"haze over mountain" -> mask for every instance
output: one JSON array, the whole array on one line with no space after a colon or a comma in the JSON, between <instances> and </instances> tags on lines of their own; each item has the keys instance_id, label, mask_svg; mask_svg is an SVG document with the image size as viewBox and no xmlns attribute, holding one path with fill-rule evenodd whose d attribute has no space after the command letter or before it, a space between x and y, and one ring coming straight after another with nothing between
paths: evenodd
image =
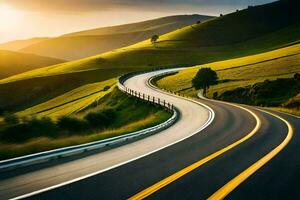
<instances>
[{"instance_id":1,"label":"haze over mountain","mask_svg":"<svg viewBox=\"0 0 300 200\"><path fill-rule=\"evenodd\" d=\"M199 13L204 15L217 16L221 13L226 14L236 10L245 8L249 5L255 5L268 3L274 0L183 0L166 0L162 1L156 0L118 0L116 1L108 0L27 0L0 0L0 13L5 14L0 20L1 28L1 34L0 43L14 40L38 37L56 37L63 34L83 30L100 27L132 23L166 16Z\"/></svg>"},{"instance_id":2,"label":"haze over mountain","mask_svg":"<svg viewBox=\"0 0 300 200\"><path fill-rule=\"evenodd\" d=\"M131 45L138 42L149 38L155 34L161 35L197 22L198 21L202 21L212 18L208 16L196 15L181 15L179 16L173 16L155 19L137 23L114 26L95 29L77 32L64 35L63 36L46 40L27 46L20 50L21 52L37 54L38 55L53 57L68 60L74 60L94 55L115 49Z\"/></svg>"},{"instance_id":3,"label":"haze over mountain","mask_svg":"<svg viewBox=\"0 0 300 200\"><path fill-rule=\"evenodd\" d=\"M22 40L17 40L8 42L1 44L0 45L0 50L1 50L18 51L26 47L45 40L50 39L48 38L34 38L30 39Z\"/></svg>"},{"instance_id":4,"label":"haze over mountain","mask_svg":"<svg viewBox=\"0 0 300 200\"><path fill-rule=\"evenodd\" d=\"M35 55L33 54L28 54L17 52L2 50L0 50L0 79L1 79L14 75L31 70L41 67L43 67L60 63L64 62L64 60L47 57Z\"/></svg>"}]
</instances>

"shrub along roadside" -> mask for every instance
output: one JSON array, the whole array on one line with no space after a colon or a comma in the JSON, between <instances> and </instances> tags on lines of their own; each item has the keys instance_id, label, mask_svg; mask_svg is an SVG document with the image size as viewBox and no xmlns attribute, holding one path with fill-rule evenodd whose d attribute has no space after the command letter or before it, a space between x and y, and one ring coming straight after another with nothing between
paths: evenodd
<instances>
[{"instance_id":1,"label":"shrub along roadside","mask_svg":"<svg viewBox=\"0 0 300 200\"><path fill-rule=\"evenodd\" d=\"M240 87L233 90L226 91L220 95L214 97L217 99L239 103L254 105L263 106L270 106L274 107L279 106L284 106L289 99L297 95L300 91L300 81L297 74L295 74L294 78L282 78L271 81L266 79L264 82L256 83L256 84L244 87Z\"/></svg>"},{"instance_id":2,"label":"shrub along roadside","mask_svg":"<svg viewBox=\"0 0 300 200\"><path fill-rule=\"evenodd\" d=\"M159 124L171 117L171 113L161 108L136 99L136 98L128 96L116 89L105 96L96 104L77 114L60 118L56 122L48 118L40 118L22 119L20 123L6 126L0 130L0 159L5 159L57 148L85 143L117 136L135 131Z\"/></svg>"},{"instance_id":3,"label":"shrub along roadside","mask_svg":"<svg viewBox=\"0 0 300 200\"><path fill-rule=\"evenodd\" d=\"M88 114L82 119L71 116L67 116L61 117L56 123L51 119L47 117L27 119L20 123L12 117L15 123L10 122L6 128L0 132L0 140L6 142L14 143L15 142L20 143L36 137L40 137L44 136L54 138L64 135L81 134L86 134L90 131L96 129L103 129L109 126L113 122L115 114L115 110L104 110L102 111L92 112Z\"/></svg>"}]
</instances>

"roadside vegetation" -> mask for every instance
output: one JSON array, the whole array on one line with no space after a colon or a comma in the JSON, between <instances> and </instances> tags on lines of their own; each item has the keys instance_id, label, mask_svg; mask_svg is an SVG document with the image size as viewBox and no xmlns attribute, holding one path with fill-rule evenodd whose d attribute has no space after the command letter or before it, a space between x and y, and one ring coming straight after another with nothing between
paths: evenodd
<instances>
[{"instance_id":1,"label":"roadside vegetation","mask_svg":"<svg viewBox=\"0 0 300 200\"><path fill-rule=\"evenodd\" d=\"M211 85L214 85L218 83L218 78L217 73L210 68L202 68L196 73L195 77L192 80L192 85L196 90L203 89L203 93L205 96L207 91Z\"/></svg>"},{"instance_id":2,"label":"roadside vegetation","mask_svg":"<svg viewBox=\"0 0 300 200\"><path fill-rule=\"evenodd\" d=\"M57 148L71 145L75 145L103 139L128 133L150 127L163 122L169 118L172 114L159 107L145 103L133 97L127 96L115 88L112 92L107 94L97 102L90 105L78 113L60 117L55 120L48 117L24 117L20 118L13 114L5 114L4 119L5 125L1 126L0 131L0 159L4 159Z\"/></svg>"},{"instance_id":3,"label":"roadside vegetation","mask_svg":"<svg viewBox=\"0 0 300 200\"><path fill-rule=\"evenodd\" d=\"M268 52L251 56L211 63L180 71L181 72L166 76L155 82L159 87L193 97L195 97L198 91L192 86L192 81L198 70L204 67L210 67L215 70L219 78L218 84L211 86L206 95L210 98L214 98L222 100L261 106L276 107L282 110L299 114L299 106L296 105L299 100L298 94L300 91L299 82L300 62L300 45L296 44L291 46Z\"/></svg>"},{"instance_id":4,"label":"roadside vegetation","mask_svg":"<svg viewBox=\"0 0 300 200\"><path fill-rule=\"evenodd\" d=\"M280 79L272 80L273 81L268 80L244 87L239 87L235 89L226 91L219 96L215 95L214 98L222 100L227 101L252 105L264 106L273 107L283 106L291 108L299 108L298 101L299 99L295 97L300 91L300 80L297 78L278 78ZM295 74L295 77L299 75Z\"/></svg>"}]
</instances>

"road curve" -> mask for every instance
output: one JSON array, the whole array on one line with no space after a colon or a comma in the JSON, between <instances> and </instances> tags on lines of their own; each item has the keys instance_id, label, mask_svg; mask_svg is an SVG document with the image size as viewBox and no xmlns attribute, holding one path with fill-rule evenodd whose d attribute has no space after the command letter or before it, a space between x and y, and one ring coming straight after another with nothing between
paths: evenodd
<instances>
[{"instance_id":1,"label":"road curve","mask_svg":"<svg viewBox=\"0 0 300 200\"><path fill-rule=\"evenodd\" d=\"M16 170L11 172L0 174L0 199L12 198L24 195L29 196L73 182L89 176L101 173L105 171L147 155L154 152L185 139L197 133L210 124L214 114L207 108L199 104L187 100L161 93L147 87L146 82L142 81L139 85L135 85L136 80L141 80L141 77L147 79L153 75L153 73L148 73L142 76L137 76L132 78L125 82L126 86L132 89L138 89L144 93L161 98L175 105L181 113L181 118L171 127L159 133L138 141L100 153L87 156L82 156L78 159L73 160L63 159L44 164L34 166Z\"/></svg>"},{"instance_id":2,"label":"road curve","mask_svg":"<svg viewBox=\"0 0 300 200\"><path fill-rule=\"evenodd\" d=\"M201 105L160 92L148 86L147 82L150 77L164 71L159 71L135 76L124 83L132 89L157 96L174 104L182 113L182 119L172 127L163 132L133 143L100 153L72 160L58 160L52 164L40 165L0 175L0 199L12 197L42 188L46 185L53 185L66 180L72 180L76 177L96 171L97 173L74 182L39 193L28 198L35 199L122 199L129 198L166 178L202 159L242 139L257 127L257 121L248 111L229 104L207 100L197 100L213 108L215 115L215 120L207 127L198 134L194 134L203 127L209 117L209 112ZM258 160L276 147L285 139L288 129L283 121L273 116L247 106L259 118L261 126L251 137L239 145L204 164L155 192L148 198L157 199L206 199L220 188ZM269 174L270 170L278 173L278 165L284 169L285 164L279 160L289 161L288 154L281 153L270 161L274 168L269 168L269 163L234 190L228 197L238 199L253 199L253 197L265 199L266 195L260 183L268 183L267 190L278 189L273 193L289 192L292 197L298 195L296 187L288 187L282 184L276 187L276 182L272 183L262 179L267 176L271 180L276 180L277 174L273 173ZM145 150L151 151L154 146L160 150L148 155L105 171L101 170L108 163L127 156L139 154ZM291 178L293 174L297 174L297 168L300 162L296 157L297 154L293 154L294 164L288 164L292 171L284 170L289 178L282 175L285 184L297 183L297 179ZM297 140L292 140L293 150L297 152ZM299 126L299 119L292 119L294 127ZM160 149L157 145L163 145L164 148ZM140 150L138 144L144 145ZM258 177L261 171L266 171ZM179 124L186 119L183 125ZM251 194L246 192L252 190ZM280 114L285 118L285 114ZM290 148L289 144L286 149Z\"/></svg>"},{"instance_id":3,"label":"road curve","mask_svg":"<svg viewBox=\"0 0 300 200\"><path fill-rule=\"evenodd\" d=\"M237 107L221 103L212 103L208 102L216 114L215 119L212 124L198 134L196 134L180 142L145 157L89 178L49 191L40 194L32 197L32 199L126 199L166 177L199 160L225 147L242 138L250 132L256 127L256 120L250 113ZM126 86L146 93L150 91L147 84L148 78L157 73L152 72L151 74L140 75L128 80ZM190 126L195 125L192 118L185 126ZM179 132L185 131L186 127L182 127L182 130L176 130ZM173 99L168 99L172 104ZM200 191L197 188L193 191ZM178 188L174 195L179 191ZM176 134L175 131L170 134ZM247 125L244 124L247 120Z\"/></svg>"}]
</instances>

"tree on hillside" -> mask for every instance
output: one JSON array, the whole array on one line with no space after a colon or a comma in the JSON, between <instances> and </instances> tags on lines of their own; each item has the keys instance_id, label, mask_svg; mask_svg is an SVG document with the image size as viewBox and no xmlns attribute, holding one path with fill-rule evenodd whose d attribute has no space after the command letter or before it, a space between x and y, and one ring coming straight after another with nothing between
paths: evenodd
<instances>
[{"instance_id":1,"label":"tree on hillside","mask_svg":"<svg viewBox=\"0 0 300 200\"><path fill-rule=\"evenodd\" d=\"M218 80L218 78L217 73L210 68L201 68L197 73L195 77L194 77L192 81L192 85L195 89L200 90L198 89L203 89L203 94L205 95L207 90L208 90L210 86L216 84Z\"/></svg>"},{"instance_id":2,"label":"tree on hillside","mask_svg":"<svg viewBox=\"0 0 300 200\"><path fill-rule=\"evenodd\" d=\"M157 35L153 35L151 38L151 43L154 44L159 38L159 36Z\"/></svg>"},{"instance_id":3,"label":"tree on hillside","mask_svg":"<svg viewBox=\"0 0 300 200\"><path fill-rule=\"evenodd\" d=\"M299 81L300 79L300 74L299 73L295 73L294 76L294 80Z\"/></svg>"},{"instance_id":4,"label":"tree on hillside","mask_svg":"<svg viewBox=\"0 0 300 200\"><path fill-rule=\"evenodd\" d=\"M4 122L9 125L19 124L17 123L19 123L19 119L15 114L11 114L5 113L4 116Z\"/></svg>"}]
</instances>

